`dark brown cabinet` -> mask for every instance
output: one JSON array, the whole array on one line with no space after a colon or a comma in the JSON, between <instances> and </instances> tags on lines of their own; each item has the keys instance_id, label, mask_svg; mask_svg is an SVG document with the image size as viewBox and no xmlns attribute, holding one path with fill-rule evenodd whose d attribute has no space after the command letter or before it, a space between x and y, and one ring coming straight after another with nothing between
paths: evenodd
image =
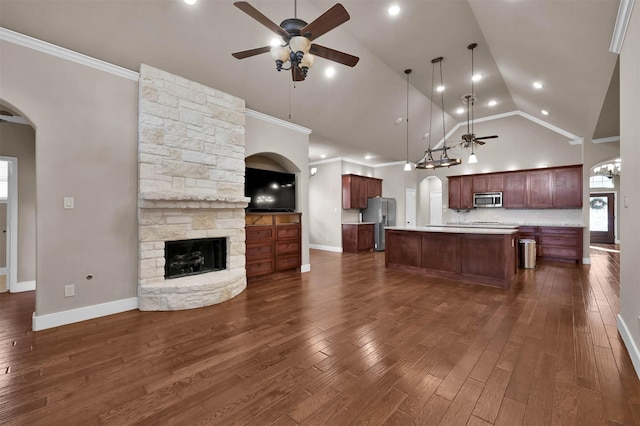
<instances>
[{"instance_id":1,"label":"dark brown cabinet","mask_svg":"<svg viewBox=\"0 0 640 426\"><path fill-rule=\"evenodd\" d=\"M533 171L527 172L528 198L527 207L532 208L551 208L553 205L553 171L546 169L545 170Z\"/></svg>"},{"instance_id":2,"label":"dark brown cabinet","mask_svg":"<svg viewBox=\"0 0 640 426\"><path fill-rule=\"evenodd\" d=\"M473 176L454 176L448 178L449 209L468 209L473 208Z\"/></svg>"},{"instance_id":3,"label":"dark brown cabinet","mask_svg":"<svg viewBox=\"0 0 640 426\"><path fill-rule=\"evenodd\" d=\"M472 175L473 182L472 186L473 188L472 193L492 192L503 192L503 174L485 174L483 175Z\"/></svg>"},{"instance_id":4,"label":"dark brown cabinet","mask_svg":"<svg viewBox=\"0 0 640 426\"><path fill-rule=\"evenodd\" d=\"M352 253L356 253L362 251L372 250L374 247L374 224L364 223L360 223L356 224L342 224L342 238L343 252Z\"/></svg>"},{"instance_id":5,"label":"dark brown cabinet","mask_svg":"<svg viewBox=\"0 0 640 426\"><path fill-rule=\"evenodd\" d=\"M579 227L527 226L525 227L519 227L519 239L531 239L536 241L536 255L538 258L562 261L582 262L583 228Z\"/></svg>"},{"instance_id":6,"label":"dark brown cabinet","mask_svg":"<svg viewBox=\"0 0 640 426\"><path fill-rule=\"evenodd\" d=\"M516 172L514 173L506 173L503 177L504 184L503 195L503 207L508 208L523 208L527 207L527 176L526 172Z\"/></svg>"},{"instance_id":7,"label":"dark brown cabinet","mask_svg":"<svg viewBox=\"0 0 640 426\"><path fill-rule=\"evenodd\" d=\"M367 207L367 198L381 197L382 193L382 179L378 179L369 177L351 174L342 175L342 199L343 209L348 209L355 208L359 209Z\"/></svg>"},{"instance_id":8,"label":"dark brown cabinet","mask_svg":"<svg viewBox=\"0 0 640 426\"><path fill-rule=\"evenodd\" d=\"M558 208L581 208L583 204L582 167L568 167L553 170L554 189L553 198L553 207Z\"/></svg>"},{"instance_id":9,"label":"dark brown cabinet","mask_svg":"<svg viewBox=\"0 0 640 426\"><path fill-rule=\"evenodd\" d=\"M301 213L249 213L245 215L246 231L246 265L247 277L259 276L275 272L297 268L301 266Z\"/></svg>"}]
</instances>

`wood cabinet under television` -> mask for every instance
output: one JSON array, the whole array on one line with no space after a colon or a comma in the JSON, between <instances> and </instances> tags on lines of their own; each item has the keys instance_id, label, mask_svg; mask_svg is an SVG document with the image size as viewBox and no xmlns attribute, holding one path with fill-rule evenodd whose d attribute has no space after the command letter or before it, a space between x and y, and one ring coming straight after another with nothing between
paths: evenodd
<instances>
[{"instance_id":1,"label":"wood cabinet under television","mask_svg":"<svg viewBox=\"0 0 640 426\"><path fill-rule=\"evenodd\" d=\"M343 209L349 209L353 208L360 209L367 207L367 199L369 198L382 197L382 179L352 174L342 175L342 205Z\"/></svg>"},{"instance_id":2,"label":"wood cabinet under television","mask_svg":"<svg viewBox=\"0 0 640 426\"><path fill-rule=\"evenodd\" d=\"M246 213L245 217L246 231L246 265L247 277L251 277L269 274L275 272L299 268L301 264L301 213Z\"/></svg>"}]
</instances>

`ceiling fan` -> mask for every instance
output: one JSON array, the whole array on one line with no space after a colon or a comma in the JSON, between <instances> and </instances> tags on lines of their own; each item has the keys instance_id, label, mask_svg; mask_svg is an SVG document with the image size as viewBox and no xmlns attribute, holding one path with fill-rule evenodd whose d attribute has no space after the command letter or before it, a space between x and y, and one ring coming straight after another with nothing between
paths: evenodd
<instances>
[{"instance_id":1,"label":"ceiling fan","mask_svg":"<svg viewBox=\"0 0 640 426\"><path fill-rule=\"evenodd\" d=\"M292 70L292 81L303 81L314 61L314 55L352 67L358 63L359 58L355 56L326 47L311 42L349 20L350 16L344 7L339 2L309 24L301 19L297 18L297 2L294 0L294 18L285 19L279 26L246 1L234 2L235 6L275 33L282 37L283 45L275 46L268 46L232 53L235 58L242 59L269 52L276 63L276 70Z\"/></svg>"},{"instance_id":2,"label":"ceiling fan","mask_svg":"<svg viewBox=\"0 0 640 426\"><path fill-rule=\"evenodd\" d=\"M473 92L474 74L474 60L473 50L477 47L477 43L473 43L467 46L470 51L471 49L471 93L463 95L463 103L467 105L467 132L461 136L462 141L459 143L465 148L472 148L472 158L476 158L473 152L473 144L484 145L486 139L498 138L498 136L496 135L476 137L473 127L474 121L474 104L476 100L475 95Z\"/></svg>"}]
</instances>

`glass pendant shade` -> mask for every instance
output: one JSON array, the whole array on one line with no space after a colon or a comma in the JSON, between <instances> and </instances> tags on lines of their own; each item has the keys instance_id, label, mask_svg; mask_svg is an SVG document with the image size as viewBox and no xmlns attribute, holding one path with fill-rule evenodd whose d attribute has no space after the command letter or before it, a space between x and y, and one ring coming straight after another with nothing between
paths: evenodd
<instances>
[{"instance_id":1,"label":"glass pendant shade","mask_svg":"<svg viewBox=\"0 0 640 426\"><path fill-rule=\"evenodd\" d=\"M412 167L410 163L408 162L406 162L404 166L404 171L411 171L412 169Z\"/></svg>"},{"instance_id":2,"label":"glass pendant shade","mask_svg":"<svg viewBox=\"0 0 640 426\"><path fill-rule=\"evenodd\" d=\"M290 50L285 47L281 46L275 46L271 48L270 52L271 56L274 61L278 61L279 60L285 63L289 61L289 51Z\"/></svg>"},{"instance_id":3,"label":"glass pendant shade","mask_svg":"<svg viewBox=\"0 0 640 426\"><path fill-rule=\"evenodd\" d=\"M302 52L306 55L310 50L311 42L309 39L303 36L297 36L290 39L289 43L290 47L293 52Z\"/></svg>"},{"instance_id":4,"label":"glass pendant shade","mask_svg":"<svg viewBox=\"0 0 640 426\"><path fill-rule=\"evenodd\" d=\"M468 161L468 163L471 164L477 163L478 161L478 160L475 154L473 153L469 156Z\"/></svg>"},{"instance_id":5,"label":"glass pendant shade","mask_svg":"<svg viewBox=\"0 0 640 426\"><path fill-rule=\"evenodd\" d=\"M315 56L309 53L305 53L301 61L300 66L303 67L311 68L313 65L315 61Z\"/></svg>"}]
</instances>

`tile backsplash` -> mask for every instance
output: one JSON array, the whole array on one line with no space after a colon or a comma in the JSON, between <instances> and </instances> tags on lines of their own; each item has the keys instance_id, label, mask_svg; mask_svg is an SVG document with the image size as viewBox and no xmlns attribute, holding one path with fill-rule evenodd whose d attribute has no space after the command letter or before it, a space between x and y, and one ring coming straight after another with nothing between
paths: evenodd
<instances>
[{"instance_id":1,"label":"tile backsplash","mask_svg":"<svg viewBox=\"0 0 640 426\"><path fill-rule=\"evenodd\" d=\"M493 208L477 208L466 212L458 212L450 209L444 212L443 217L443 223L462 223L487 222L496 222L504 224L533 225L563 225L584 226L583 222L581 209L515 209Z\"/></svg>"}]
</instances>

